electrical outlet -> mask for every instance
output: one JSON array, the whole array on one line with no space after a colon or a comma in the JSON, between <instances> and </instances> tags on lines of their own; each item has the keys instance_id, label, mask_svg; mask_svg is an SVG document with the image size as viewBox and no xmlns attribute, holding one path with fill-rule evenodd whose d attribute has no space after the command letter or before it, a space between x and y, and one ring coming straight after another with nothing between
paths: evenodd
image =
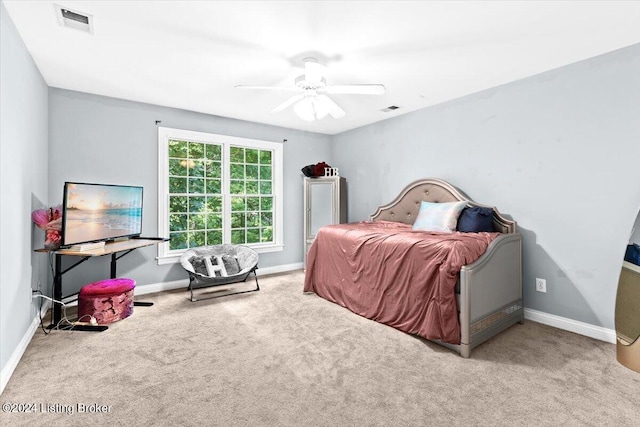
<instances>
[{"instance_id":1,"label":"electrical outlet","mask_svg":"<svg viewBox=\"0 0 640 427\"><path fill-rule=\"evenodd\" d=\"M537 278L535 283L536 287L536 291L539 292L546 293L546 281L545 279Z\"/></svg>"},{"instance_id":2,"label":"electrical outlet","mask_svg":"<svg viewBox=\"0 0 640 427\"><path fill-rule=\"evenodd\" d=\"M41 281L38 279L36 283L36 287L31 289L31 293L30 298L33 300L37 300L37 299L41 293Z\"/></svg>"}]
</instances>

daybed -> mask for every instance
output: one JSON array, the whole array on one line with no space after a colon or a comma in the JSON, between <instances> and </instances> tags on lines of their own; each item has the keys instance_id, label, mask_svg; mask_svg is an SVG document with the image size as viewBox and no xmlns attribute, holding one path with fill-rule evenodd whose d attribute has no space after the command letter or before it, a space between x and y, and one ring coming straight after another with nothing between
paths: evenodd
<instances>
[{"instance_id":1,"label":"daybed","mask_svg":"<svg viewBox=\"0 0 640 427\"><path fill-rule=\"evenodd\" d=\"M378 208L369 221L326 226L320 229L308 253L304 292L313 292L360 315L436 342L456 351L463 357L469 357L472 349L515 323L523 323L521 252L521 235L516 232L516 222L503 217L497 209L474 202L446 181L430 178L417 181L407 186L394 201ZM412 226L423 202L439 203L460 202L472 210L484 210L491 232L448 233L413 230Z\"/></svg>"}]
</instances>

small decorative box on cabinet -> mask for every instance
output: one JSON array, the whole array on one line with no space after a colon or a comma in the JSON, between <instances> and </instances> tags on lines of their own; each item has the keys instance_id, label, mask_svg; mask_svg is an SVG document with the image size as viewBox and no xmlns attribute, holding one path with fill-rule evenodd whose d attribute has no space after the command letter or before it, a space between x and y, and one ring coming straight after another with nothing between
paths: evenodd
<instances>
[{"instance_id":1,"label":"small decorative box on cabinet","mask_svg":"<svg viewBox=\"0 0 640 427\"><path fill-rule=\"evenodd\" d=\"M326 176L313 178L304 177L304 262L306 268L306 257L309 249L315 238L318 231L322 226L347 222L346 181L344 177L336 176Z\"/></svg>"}]
</instances>

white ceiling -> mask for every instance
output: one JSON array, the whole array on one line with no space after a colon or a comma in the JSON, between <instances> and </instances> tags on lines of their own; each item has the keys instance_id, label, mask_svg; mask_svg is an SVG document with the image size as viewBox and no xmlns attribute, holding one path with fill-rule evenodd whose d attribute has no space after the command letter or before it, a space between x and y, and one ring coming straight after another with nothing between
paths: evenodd
<instances>
[{"instance_id":1,"label":"white ceiling","mask_svg":"<svg viewBox=\"0 0 640 427\"><path fill-rule=\"evenodd\" d=\"M3 1L48 86L61 88L327 134L334 134L476 92L640 42L640 1L330 1L325 2L161 1ZM330 95L348 114L343 118L304 122L289 109L274 115L270 111L293 94L287 91L239 90L236 85L293 85L294 78L302 73L304 56L315 56L327 66L327 84L382 83L388 89L383 96ZM53 4L93 15L95 31L93 35L58 25ZM388 114L379 110L394 104L401 108Z\"/></svg>"}]
</instances>

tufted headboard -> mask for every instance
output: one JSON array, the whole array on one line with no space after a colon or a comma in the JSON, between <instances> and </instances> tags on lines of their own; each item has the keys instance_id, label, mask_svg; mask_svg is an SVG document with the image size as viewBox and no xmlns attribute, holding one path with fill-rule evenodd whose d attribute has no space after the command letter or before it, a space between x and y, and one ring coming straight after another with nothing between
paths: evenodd
<instances>
[{"instance_id":1,"label":"tufted headboard","mask_svg":"<svg viewBox=\"0 0 640 427\"><path fill-rule=\"evenodd\" d=\"M421 179L410 184L390 203L379 207L369 218L374 221L383 220L413 224L418 213L422 201L437 203L461 201L468 201L469 206L491 207L473 201L467 196L459 190L450 184L442 180L434 178ZM493 211L493 222L494 230L503 233L512 233L516 232L516 222L503 217L495 207L492 207Z\"/></svg>"}]
</instances>

